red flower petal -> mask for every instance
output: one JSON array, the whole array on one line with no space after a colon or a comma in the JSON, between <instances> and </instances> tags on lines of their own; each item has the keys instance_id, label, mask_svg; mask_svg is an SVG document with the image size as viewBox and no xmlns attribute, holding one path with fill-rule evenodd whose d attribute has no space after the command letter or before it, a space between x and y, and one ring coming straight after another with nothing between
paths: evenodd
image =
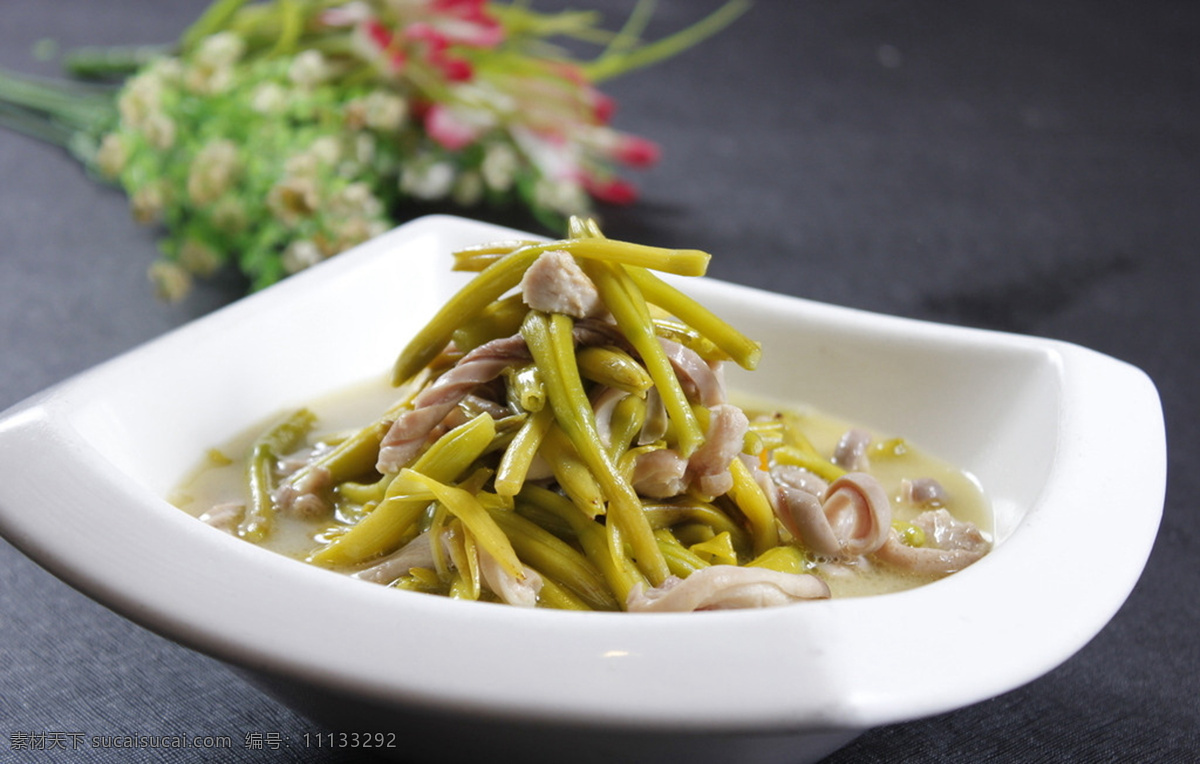
<instances>
[{"instance_id":1,"label":"red flower petal","mask_svg":"<svg viewBox=\"0 0 1200 764\"><path fill-rule=\"evenodd\" d=\"M447 37L440 31L430 24L425 22L415 22L404 29L404 39L420 41L427 43L433 52L439 52L445 50L449 44Z\"/></svg>"},{"instance_id":2,"label":"red flower petal","mask_svg":"<svg viewBox=\"0 0 1200 764\"><path fill-rule=\"evenodd\" d=\"M583 183L585 190L596 199L602 202L619 205L626 205L635 201L638 195L636 187L622 179L614 177L602 179L590 176L584 176Z\"/></svg>"},{"instance_id":3,"label":"red flower petal","mask_svg":"<svg viewBox=\"0 0 1200 764\"><path fill-rule=\"evenodd\" d=\"M469 80L473 77L474 72L470 63L464 59L445 56L434 62L443 73L448 80L455 82L461 82Z\"/></svg>"},{"instance_id":4,"label":"red flower petal","mask_svg":"<svg viewBox=\"0 0 1200 764\"><path fill-rule=\"evenodd\" d=\"M616 104L615 100L595 89L589 89L591 98L591 104L593 112L593 116L596 122L603 125L610 122L616 108Z\"/></svg>"},{"instance_id":5,"label":"red flower petal","mask_svg":"<svg viewBox=\"0 0 1200 764\"><path fill-rule=\"evenodd\" d=\"M431 138L448 150L455 151L463 148L474 142L479 136L480 130L456 117L451 110L440 104L435 103L429 109L424 118L425 129Z\"/></svg>"},{"instance_id":6,"label":"red flower petal","mask_svg":"<svg viewBox=\"0 0 1200 764\"><path fill-rule=\"evenodd\" d=\"M394 37L393 33L388 29L377 19L372 18L367 20L363 26L365 32L368 38L380 48L385 49L389 47Z\"/></svg>"},{"instance_id":7,"label":"red flower petal","mask_svg":"<svg viewBox=\"0 0 1200 764\"><path fill-rule=\"evenodd\" d=\"M632 167L643 168L652 165L659 160L661 152L659 146L651 141L637 136L627 135L621 135L613 149L612 156L616 159Z\"/></svg>"}]
</instances>

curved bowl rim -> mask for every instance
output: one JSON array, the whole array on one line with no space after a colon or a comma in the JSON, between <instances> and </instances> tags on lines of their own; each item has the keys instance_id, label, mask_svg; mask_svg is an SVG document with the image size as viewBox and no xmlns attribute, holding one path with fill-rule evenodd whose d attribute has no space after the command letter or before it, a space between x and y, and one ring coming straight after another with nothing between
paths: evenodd
<instances>
[{"instance_id":1,"label":"curved bowl rim","mask_svg":"<svg viewBox=\"0 0 1200 764\"><path fill-rule=\"evenodd\" d=\"M118 468L77 426L78 413L136 367L169 361L192 343L310 296L324 277L351 277L362 265L418 242L512 238L517 232L445 215L410 222L350 253L181 328L14 406L0 418L0 453L14 478L0 486L0 533L54 574L127 618L176 641L247 669L388 704L531 721L660 730L741 732L864 728L935 714L984 700L1033 680L1063 662L1099 632L1128 596L1146 561L1161 517L1166 459L1161 409L1154 386L1140 369L1069 343L871 314L708 280L703 289L790 310L865 332L923 333L930 341L993 344L1041 355L1055 371L1060 394L1054 460L1044 489L1014 532L983 561L934 585L891 595L751 611L641 615L533 611L385 590L286 559L204 527ZM919 683L906 660L863 660L883 639L895 654L935 654L948 668L922 671ZM1096 479L1119 465L1127 473L1130 458L1146 480L1134 487ZM1120 537L1101 531L1121 505L1136 507ZM1062 534L1074 534L1087 554L1061 548ZM1061 562L1050 573L1031 562L1052 555ZM1079 530L1076 518L1085 509L1092 512L1092 527ZM1118 455L1105 452L1113 440L1127 444ZM294 606L295 591L307 592L305 608ZM1049 613L1066 626L1048 628Z\"/></svg>"}]
</instances>

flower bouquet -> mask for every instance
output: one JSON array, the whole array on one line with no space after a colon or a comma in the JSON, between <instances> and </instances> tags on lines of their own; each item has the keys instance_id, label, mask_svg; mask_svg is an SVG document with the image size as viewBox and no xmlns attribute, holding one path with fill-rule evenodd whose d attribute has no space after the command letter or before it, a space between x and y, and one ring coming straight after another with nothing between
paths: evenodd
<instances>
[{"instance_id":1,"label":"flower bouquet","mask_svg":"<svg viewBox=\"0 0 1200 764\"><path fill-rule=\"evenodd\" d=\"M125 189L136 221L162 228L161 255L149 272L161 296L179 300L196 279L232 264L256 290L381 233L412 214L412 207L428 202L450 203L457 208L520 206L545 228L560 233L570 215L592 214L594 203L630 203L637 193L616 168L649 166L659 155L654 143L611 127L612 101L597 89L599 83L675 55L723 28L746 9L747 0L732 0L691 26L650 43L641 39L653 3L640 0L619 30L604 30L593 11L538 12L519 0L506 3L477 0L217 0L171 46L78 52L65 62L74 79L49 81L0 72L0 124L67 147L96 175ZM598 45L597 55L583 61L563 45Z\"/></svg>"}]
</instances>

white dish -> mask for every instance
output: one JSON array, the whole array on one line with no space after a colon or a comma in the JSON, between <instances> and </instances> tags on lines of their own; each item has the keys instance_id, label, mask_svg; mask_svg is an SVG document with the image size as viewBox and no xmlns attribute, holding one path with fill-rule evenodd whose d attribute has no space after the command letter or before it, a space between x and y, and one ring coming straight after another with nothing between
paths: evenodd
<instances>
[{"instance_id":1,"label":"white dish","mask_svg":"<svg viewBox=\"0 0 1200 764\"><path fill-rule=\"evenodd\" d=\"M401 346L467 277L447 269L452 248L516 235L507 229L441 216L424 218L45 391L7 411L0 422L0 533L53 573L134 622L241 668L284 700L339 731L402 731L396 753L449 755L492 746L544 760L598 761L681 754L701 760L814 761L867 728L961 708L1029 682L1066 660L1106 625L1140 576L1161 516L1166 460L1162 411L1152 382L1133 366L1071 344L869 314L707 280L686 280L689 291L765 346L760 371L730 376L732 386L753 394L807 402L836 415L905 437L976 474L990 495L997 517L995 551L971 568L929 586L897 594L754 611L645 615L529 611L391 590L310 567L217 532L168 504L164 498L206 448L287 407L305 403L387 370Z\"/></svg>"}]
</instances>

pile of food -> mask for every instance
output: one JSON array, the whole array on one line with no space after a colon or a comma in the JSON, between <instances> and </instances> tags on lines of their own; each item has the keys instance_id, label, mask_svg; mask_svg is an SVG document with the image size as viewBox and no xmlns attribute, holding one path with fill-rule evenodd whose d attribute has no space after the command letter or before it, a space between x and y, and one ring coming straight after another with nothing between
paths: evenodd
<instances>
[{"instance_id":1,"label":"pile of food","mask_svg":"<svg viewBox=\"0 0 1200 764\"><path fill-rule=\"evenodd\" d=\"M311 409L293 411L241 444L210 452L208 464L181 489L176 503L216 527L308 562L391 587L515 605L587 610L674 611L759 607L907 588L959 571L988 552L986 501L971 477L922 454L900 438L882 438L807 411L736 405L725 388L723 364L755 368L762 348L654 272L703 276L710 256L700 251L663 249L606 239L593 221L573 218L565 240L497 242L455 252L455 269L478 273L408 344L393 367L390 403L350 430L319 431Z\"/></svg>"}]
</instances>

